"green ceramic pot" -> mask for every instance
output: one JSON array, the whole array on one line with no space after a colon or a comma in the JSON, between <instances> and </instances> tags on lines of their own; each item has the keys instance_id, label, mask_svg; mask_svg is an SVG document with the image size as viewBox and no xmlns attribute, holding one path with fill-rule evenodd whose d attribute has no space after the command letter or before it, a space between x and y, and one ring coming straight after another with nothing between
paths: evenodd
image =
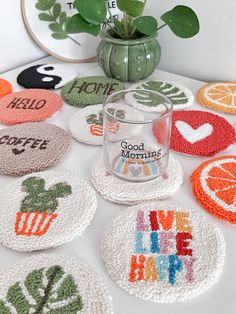
<instances>
[{"instance_id":1,"label":"green ceramic pot","mask_svg":"<svg viewBox=\"0 0 236 314\"><path fill-rule=\"evenodd\" d=\"M118 39L114 38L105 31L101 32L101 41L97 49L98 62L101 67L105 73L108 77L112 77L124 82L127 81L137 81L145 78L152 74L156 68L159 63L161 54L161 48L155 36L146 37L139 39L126 40Z\"/></svg>"}]
</instances>

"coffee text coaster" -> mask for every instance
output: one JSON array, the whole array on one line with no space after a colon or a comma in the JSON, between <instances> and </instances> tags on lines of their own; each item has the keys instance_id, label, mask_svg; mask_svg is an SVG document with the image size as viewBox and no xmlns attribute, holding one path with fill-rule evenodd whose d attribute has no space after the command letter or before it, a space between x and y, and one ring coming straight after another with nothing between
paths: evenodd
<instances>
[{"instance_id":1,"label":"coffee text coaster","mask_svg":"<svg viewBox=\"0 0 236 314\"><path fill-rule=\"evenodd\" d=\"M129 293L145 300L161 303L167 303L187 301L209 289L216 283L222 271L225 255L225 246L222 233L218 228L196 212L186 206L167 201L142 204L128 208L119 215L107 229L103 237L101 246L102 256L109 275L119 286Z\"/></svg>"},{"instance_id":2,"label":"coffee text coaster","mask_svg":"<svg viewBox=\"0 0 236 314\"><path fill-rule=\"evenodd\" d=\"M7 270L0 273L0 314L28 314L39 313L62 314L113 314L113 312L110 295L101 278L83 262L78 260L63 256L44 254L39 254L21 260L13 265Z\"/></svg>"},{"instance_id":3,"label":"coffee text coaster","mask_svg":"<svg viewBox=\"0 0 236 314\"><path fill-rule=\"evenodd\" d=\"M64 130L54 125L41 122L42 123L29 123L12 126L0 130L0 174L6 174L15 176L43 170L58 163L63 157L69 149L70 145L70 137Z\"/></svg>"},{"instance_id":4,"label":"coffee text coaster","mask_svg":"<svg viewBox=\"0 0 236 314\"><path fill-rule=\"evenodd\" d=\"M8 81L4 79L0 78L0 98L8 94L12 93L12 84Z\"/></svg>"}]
</instances>

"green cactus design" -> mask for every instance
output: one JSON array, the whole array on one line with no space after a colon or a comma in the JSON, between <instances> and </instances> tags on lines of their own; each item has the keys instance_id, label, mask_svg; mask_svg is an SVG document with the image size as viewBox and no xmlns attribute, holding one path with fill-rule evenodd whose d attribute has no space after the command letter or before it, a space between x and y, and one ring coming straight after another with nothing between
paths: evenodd
<instances>
[{"instance_id":1,"label":"green cactus design","mask_svg":"<svg viewBox=\"0 0 236 314\"><path fill-rule=\"evenodd\" d=\"M174 104L172 105L185 104L187 103L189 99L187 95L177 87L171 84L163 82L155 81L148 81L150 82L143 83L141 86L142 89L151 90L158 92L162 94L168 98ZM134 94L134 98L138 101L137 102L151 107L156 106L162 104L165 99L158 95L150 94L144 91L140 90Z\"/></svg>"},{"instance_id":2,"label":"green cactus design","mask_svg":"<svg viewBox=\"0 0 236 314\"><path fill-rule=\"evenodd\" d=\"M61 266L56 265L49 268L43 268L35 270L28 274L23 283L19 281L9 288L6 296L4 300L0 300L0 314L41 314L45 313L50 314L77 314L83 308L83 304L75 282L72 276L64 272Z\"/></svg>"},{"instance_id":3,"label":"green cactus design","mask_svg":"<svg viewBox=\"0 0 236 314\"><path fill-rule=\"evenodd\" d=\"M72 190L70 185L65 182L61 182L56 184L52 186L47 190L45 190L45 180L41 178L37 177L30 177L22 182L22 191L29 194L22 200L21 207L21 212L32 212L53 213L57 209L59 205L58 198L62 198L72 194Z\"/></svg>"},{"instance_id":4,"label":"green cactus design","mask_svg":"<svg viewBox=\"0 0 236 314\"><path fill-rule=\"evenodd\" d=\"M91 125L98 125L102 126L103 124L103 110L101 110L98 115L96 114L92 114L88 116L87 117L87 123ZM108 112L115 117L117 117L121 119L124 119L125 117L125 111L123 110L117 110L112 108L108 108Z\"/></svg>"}]
</instances>

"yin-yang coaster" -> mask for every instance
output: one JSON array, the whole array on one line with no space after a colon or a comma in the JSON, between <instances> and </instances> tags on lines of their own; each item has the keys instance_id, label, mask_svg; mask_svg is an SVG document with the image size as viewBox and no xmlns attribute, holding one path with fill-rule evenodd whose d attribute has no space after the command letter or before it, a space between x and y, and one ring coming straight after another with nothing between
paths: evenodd
<instances>
[{"instance_id":1,"label":"yin-yang coaster","mask_svg":"<svg viewBox=\"0 0 236 314\"><path fill-rule=\"evenodd\" d=\"M37 89L30 89L22 91L13 93L6 96L0 99L0 123L8 124L11 125L20 123L33 122L41 121L51 117L55 113L60 110L63 104L61 97L55 93L47 90Z\"/></svg>"},{"instance_id":2,"label":"yin-yang coaster","mask_svg":"<svg viewBox=\"0 0 236 314\"><path fill-rule=\"evenodd\" d=\"M44 172L33 173L16 180L13 184L3 189L0 193L1 204L0 209L2 216L0 223L0 229L2 244L13 249L20 251L33 251L45 249L58 246L71 240L76 236L80 235L92 220L96 210L97 204L95 192L84 180L70 173L54 171L46 171Z\"/></svg>"},{"instance_id":3,"label":"yin-yang coaster","mask_svg":"<svg viewBox=\"0 0 236 314\"><path fill-rule=\"evenodd\" d=\"M128 93L125 96L127 103L136 107L141 110L148 111L158 111L158 105L164 104L165 99L159 95L147 94L147 92L143 93L142 94L142 90L150 90L158 92L169 99L173 105L173 110L177 110L185 108L192 105L194 100L194 96L192 92L186 87L176 82L171 82L159 80L153 81L148 81L135 84L130 87L130 90L137 89L137 91Z\"/></svg>"},{"instance_id":4,"label":"yin-yang coaster","mask_svg":"<svg viewBox=\"0 0 236 314\"><path fill-rule=\"evenodd\" d=\"M201 164L193 173L190 178L193 193L200 205L210 213L215 216L232 224L236 224L236 156L223 156L211 159Z\"/></svg>"},{"instance_id":5,"label":"yin-yang coaster","mask_svg":"<svg viewBox=\"0 0 236 314\"><path fill-rule=\"evenodd\" d=\"M64 101L73 106L80 107L80 108L85 107L90 105L94 105L104 103L108 96L116 92L124 89L123 84L119 81L115 79L102 76L93 76L89 77L78 78L64 86L61 92L61 95Z\"/></svg>"},{"instance_id":6,"label":"yin-yang coaster","mask_svg":"<svg viewBox=\"0 0 236 314\"><path fill-rule=\"evenodd\" d=\"M151 302L164 303L183 302L191 299L201 294L213 286L218 280L223 268L225 256L225 245L223 236L220 230L212 223L187 206L165 201L141 204L131 207L121 213L106 230L102 240L101 253L108 272L112 279L125 291L135 296Z\"/></svg>"},{"instance_id":7,"label":"yin-yang coaster","mask_svg":"<svg viewBox=\"0 0 236 314\"><path fill-rule=\"evenodd\" d=\"M202 111L192 111L177 111L173 113L172 120L172 131L170 148L175 151L184 154L194 156L211 156L227 149L235 143L235 131L233 126L224 118L208 112ZM159 143L162 135L160 131L160 122L158 122L153 125L153 133Z\"/></svg>"},{"instance_id":8,"label":"yin-yang coaster","mask_svg":"<svg viewBox=\"0 0 236 314\"><path fill-rule=\"evenodd\" d=\"M8 81L2 78L0 78L0 98L11 93L12 93L13 87L12 89L12 84Z\"/></svg>"},{"instance_id":9,"label":"yin-yang coaster","mask_svg":"<svg viewBox=\"0 0 236 314\"><path fill-rule=\"evenodd\" d=\"M73 259L69 257L49 254L39 254L22 259L5 270L0 273L0 312L7 314L13 313L18 314L42 313L61 314L113 314L113 310L111 301L111 297L101 278L85 263L77 259Z\"/></svg>"},{"instance_id":10,"label":"yin-yang coaster","mask_svg":"<svg viewBox=\"0 0 236 314\"><path fill-rule=\"evenodd\" d=\"M8 127L0 130L0 173L9 175L18 176L43 170L58 163L62 159L69 149L70 145L70 137L68 133L59 127L51 124L42 122L38 123L27 123Z\"/></svg>"},{"instance_id":11,"label":"yin-yang coaster","mask_svg":"<svg viewBox=\"0 0 236 314\"><path fill-rule=\"evenodd\" d=\"M145 201L164 199L174 194L180 187L183 181L183 173L182 168L178 161L172 156L170 156L167 170L162 175L155 179L144 182L132 182L123 180L111 174L104 165L103 159L102 155L95 163L94 167L92 169L91 180L95 188L101 195L105 199L115 203L131 205L141 203ZM121 173L126 170L126 164L122 163L122 165L118 160L117 167ZM153 172L152 165L147 165L139 164L144 167L143 172ZM137 168L130 168L130 175L137 176ZM146 167L150 167L150 169L146 169Z\"/></svg>"},{"instance_id":12,"label":"yin-yang coaster","mask_svg":"<svg viewBox=\"0 0 236 314\"><path fill-rule=\"evenodd\" d=\"M25 69L17 76L17 80L18 84L22 86L27 88L58 89L62 87L69 82L73 80L77 77L77 72L70 67L60 64L39 64Z\"/></svg>"}]
</instances>

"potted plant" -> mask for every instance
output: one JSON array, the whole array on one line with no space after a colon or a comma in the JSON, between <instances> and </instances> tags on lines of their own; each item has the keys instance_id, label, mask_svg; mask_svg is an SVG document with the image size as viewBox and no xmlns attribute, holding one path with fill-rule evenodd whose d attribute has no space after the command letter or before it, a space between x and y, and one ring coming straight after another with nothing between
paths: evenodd
<instances>
[{"instance_id":1,"label":"potted plant","mask_svg":"<svg viewBox=\"0 0 236 314\"><path fill-rule=\"evenodd\" d=\"M116 78L122 81L135 81L146 78L153 72L159 63L161 54L161 49L157 39L158 32L164 27L169 26L173 33L179 37L184 38L191 38L199 32L199 21L194 11L189 7L180 5L165 13L160 18L163 22L159 27L157 19L151 16L142 16L147 0L116 0L119 10L124 14L120 20L110 12L107 0L75 0L74 4L79 13L75 14L68 20L66 28L69 34L85 32L96 36L100 33L102 39L98 47L97 52L98 61L107 76ZM113 24L105 23L108 13ZM104 22L107 27L103 28Z\"/></svg>"}]
</instances>

